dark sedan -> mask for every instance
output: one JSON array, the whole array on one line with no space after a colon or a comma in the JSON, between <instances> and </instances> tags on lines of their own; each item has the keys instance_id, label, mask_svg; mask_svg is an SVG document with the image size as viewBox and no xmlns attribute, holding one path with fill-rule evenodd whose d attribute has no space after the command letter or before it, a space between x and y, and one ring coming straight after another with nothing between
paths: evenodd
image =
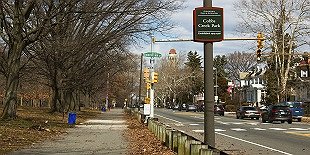
<instances>
[{"instance_id":1,"label":"dark sedan","mask_svg":"<svg viewBox=\"0 0 310 155\"><path fill-rule=\"evenodd\" d=\"M188 104L186 107L186 112L191 111L192 111L196 112L197 110L197 106L193 104Z\"/></svg>"},{"instance_id":2,"label":"dark sedan","mask_svg":"<svg viewBox=\"0 0 310 155\"><path fill-rule=\"evenodd\" d=\"M225 110L223 105L219 104L215 104L214 107L214 113L215 115L224 116L224 112Z\"/></svg>"},{"instance_id":3,"label":"dark sedan","mask_svg":"<svg viewBox=\"0 0 310 155\"><path fill-rule=\"evenodd\" d=\"M266 110L263 111L261 115L262 115L262 122L264 123L268 121L268 122L272 123L274 121L281 121L281 123L285 123L283 122L287 121L289 125L290 124L292 123L292 113L289 107L288 106L278 105L271 105L267 107Z\"/></svg>"}]
</instances>

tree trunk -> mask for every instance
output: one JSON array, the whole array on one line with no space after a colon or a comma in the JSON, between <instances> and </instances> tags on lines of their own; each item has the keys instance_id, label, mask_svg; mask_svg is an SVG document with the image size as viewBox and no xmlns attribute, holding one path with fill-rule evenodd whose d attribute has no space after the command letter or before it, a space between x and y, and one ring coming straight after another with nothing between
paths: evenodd
<instances>
[{"instance_id":1,"label":"tree trunk","mask_svg":"<svg viewBox=\"0 0 310 155\"><path fill-rule=\"evenodd\" d=\"M60 110L59 109L57 105L57 103L59 98L59 94L58 96L59 92L57 87L54 83L52 90L51 99L51 106L50 104L51 108L51 112L55 112Z\"/></svg>"},{"instance_id":2,"label":"tree trunk","mask_svg":"<svg viewBox=\"0 0 310 155\"><path fill-rule=\"evenodd\" d=\"M12 119L16 118L17 104L18 104L17 99L17 92L19 81L20 63L20 59L22 51L24 48L24 43L22 42L15 42L11 47L9 52L10 56L8 58L8 77L6 80L6 87L4 103L5 106L3 112L1 116L2 119Z\"/></svg>"}]
</instances>

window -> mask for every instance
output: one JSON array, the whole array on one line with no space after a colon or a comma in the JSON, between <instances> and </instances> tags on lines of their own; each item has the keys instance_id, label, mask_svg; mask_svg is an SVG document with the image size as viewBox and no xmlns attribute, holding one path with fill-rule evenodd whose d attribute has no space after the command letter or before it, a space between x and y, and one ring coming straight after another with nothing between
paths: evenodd
<instances>
[{"instance_id":1,"label":"window","mask_svg":"<svg viewBox=\"0 0 310 155\"><path fill-rule=\"evenodd\" d=\"M299 77L308 77L308 71L306 70L301 70L301 76Z\"/></svg>"}]
</instances>

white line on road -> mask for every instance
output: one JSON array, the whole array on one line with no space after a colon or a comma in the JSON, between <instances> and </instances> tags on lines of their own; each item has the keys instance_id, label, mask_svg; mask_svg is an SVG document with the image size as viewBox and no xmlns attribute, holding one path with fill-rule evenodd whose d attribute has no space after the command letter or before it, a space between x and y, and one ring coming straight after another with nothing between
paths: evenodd
<instances>
[{"instance_id":1,"label":"white line on road","mask_svg":"<svg viewBox=\"0 0 310 155\"><path fill-rule=\"evenodd\" d=\"M231 128L231 130L236 131L248 131L246 129L236 128Z\"/></svg>"},{"instance_id":2,"label":"white line on road","mask_svg":"<svg viewBox=\"0 0 310 155\"><path fill-rule=\"evenodd\" d=\"M222 133L216 132L214 133L227 137L237 140L247 143L258 146L264 148L274 151L284 154L289 155L294 155L283 151L281 151L276 149L266 146L256 143L242 139L228 135Z\"/></svg>"},{"instance_id":3,"label":"white line on road","mask_svg":"<svg viewBox=\"0 0 310 155\"><path fill-rule=\"evenodd\" d=\"M288 128L292 130L304 131L308 131L308 129L300 128Z\"/></svg>"},{"instance_id":4,"label":"white line on road","mask_svg":"<svg viewBox=\"0 0 310 155\"><path fill-rule=\"evenodd\" d=\"M227 130L219 129L215 129L215 132L222 132Z\"/></svg>"},{"instance_id":5,"label":"white line on road","mask_svg":"<svg viewBox=\"0 0 310 155\"><path fill-rule=\"evenodd\" d=\"M278 128L268 128L270 129L278 131L284 131L288 129Z\"/></svg>"},{"instance_id":6,"label":"white line on road","mask_svg":"<svg viewBox=\"0 0 310 155\"><path fill-rule=\"evenodd\" d=\"M259 128L250 128L252 129L260 131L265 131L267 129Z\"/></svg>"},{"instance_id":7,"label":"white line on road","mask_svg":"<svg viewBox=\"0 0 310 155\"><path fill-rule=\"evenodd\" d=\"M188 124L191 126L198 126L200 124Z\"/></svg>"},{"instance_id":8,"label":"white line on road","mask_svg":"<svg viewBox=\"0 0 310 155\"><path fill-rule=\"evenodd\" d=\"M157 114L155 114L156 116L161 117L168 120L173 121L179 124L182 124L182 122L174 120L170 118L165 117Z\"/></svg>"}]
</instances>

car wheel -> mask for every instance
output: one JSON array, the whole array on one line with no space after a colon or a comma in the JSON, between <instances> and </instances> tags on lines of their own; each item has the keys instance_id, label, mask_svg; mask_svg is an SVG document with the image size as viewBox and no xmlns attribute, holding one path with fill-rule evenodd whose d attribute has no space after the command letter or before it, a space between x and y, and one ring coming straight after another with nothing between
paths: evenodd
<instances>
[{"instance_id":1,"label":"car wheel","mask_svg":"<svg viewBox=\"0 0 310 155\"><path fill-rule=\"evenodd\" d=\"M239 117L240 116L236 115L236 118L239 119Z\"/></svg>"},{"instance_id":2,"label":"car wheel","mask_svg":"<svg viewBox=\"0 0 310 155\"><path fill-rule=\"evenodd\" d=\"M281 123L284 123L286 121L281 121Z\"/></svg>"},{"instance_id":3,"label":"car wheel","mask_svg":"<svg viewBox=\"0 0 310 155\"><path fill-rule=\"evenodd\" d=\"M296 119L299 121L297 122L301 122L301 118Z\"/></svg>"},{"instance_id":4,"label":"car wheel","mask_svg":"<svg viewBox=\"0 0 310 155\"><path fill-rule=\"evenodd\" d=\"M292 120L288 120L288 124L292 124Z\"/></svg>"}]
</instances>

